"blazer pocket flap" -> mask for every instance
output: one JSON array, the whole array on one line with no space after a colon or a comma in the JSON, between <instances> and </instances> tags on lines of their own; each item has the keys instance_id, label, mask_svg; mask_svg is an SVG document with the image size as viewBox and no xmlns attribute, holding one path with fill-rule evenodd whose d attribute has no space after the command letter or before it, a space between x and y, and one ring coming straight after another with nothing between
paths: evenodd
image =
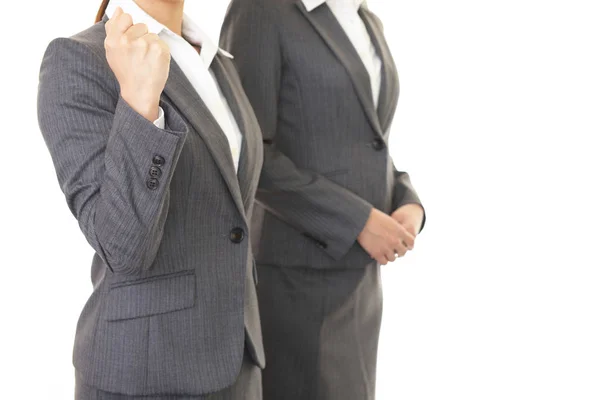
<instances>
[{"instance_id":1,"label":"blazer pocket flap","mask_svg":"<svg viewBox=\"0 0 600 400\"><path fill-rule=\"evenodd\" d=\"M194 271L185 271L177 273L147 278L139 280L120 283L112 287L108 294L108 301L106 315L107 320L112 321L137 318L166 313L193 307L195 302L195 294L196 284Z\"/></svg>"}]
</instances>

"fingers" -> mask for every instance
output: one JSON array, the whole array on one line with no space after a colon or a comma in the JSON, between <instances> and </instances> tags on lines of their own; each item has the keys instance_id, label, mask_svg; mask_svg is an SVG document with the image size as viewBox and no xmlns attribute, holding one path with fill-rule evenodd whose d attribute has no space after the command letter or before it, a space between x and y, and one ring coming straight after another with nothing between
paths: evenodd
<instances>
[{"instance_id":1,"label":"fingers","mask_svg":"<svg viewBox=\"0 0 600 400\"><path fill-rule=\"evenodd\" d=\"M105 25L105 29L110 29L118 17L122 15L124 13L121 7L117 7L114 13L113 14L106 23Z\"/></svg>"},{"instance_id":2,"label":"fingers","mask_svg":"<svg viewBox=\"0 0 600 400\"><path fill-rule=\"evenodd\" d=\"M138 23L129 27L124 34L124 36L129 42L133 42L138 39L141 38L148 33L148 29L147 25L142 23Z\"/></svg>"},{"instance_id":3,"label":"fingers","mask_svg":"<svg viewBox=\"0 0 600 400\"><path fill-rule=\"evenodd\" d=\"M407 229L410 234L416 238L418 234L418 227L415 226L411 224L403 224L403 226Z\"/></svg>"},{"instance_id":4,"label":"fingers","mask_svg":"<svg viewBox=\"0 0 600 400\"><path fill-rule=\"evenodd\" d=\"M414 248L415 240L415 236L410 233L407 228L400 224L398 224L398 228L397 232L398 236L408 250L412 250Z\"/></svg>"},{"instance_id":5,"label":"fingers","mask_svg":"<svg viewBox=\"0 0 600 400\"><path fill-rule=\"evenodd\" d=\"M152 33L148 33L143 36L143 38L149 43L163 43L158 34Z\"/></svg>"},{"instance_id":6,"label":"fingers","mask_svg":"<svg viewBox=\"0 0 600 400\"><path fill-rule=\"evenodd\" d=\"M395 219L374 209L371 214L366 226L357 239L359 243L372 258L382 265L395 261L399 257L404 256L408 251L413 249L415 242L415 235L411 234L408 227L399 222Z\"/></svg>"},{"instance_id":7,"label":"fingers","mask_svg":"<svg viewBox=\"0 0 600 400\"><path fill-rule=\"evenodd\" d=\"M123 33L118 36L116 33L121 31L120 28L111 30L111 36L107 36L105 43L108 47L115 47L119 45L133 45L148 49L148 51L155 51L157 54L166 51L168 54L168 45L161 40L157 34L149 33L147 24L142 23L130 25ZM130 21L119 20L114 23L122 23L123 28ZM122 14L122 18L129 14Z\"/></svg>"},{"instance_id":8,"label":"fingers","mask_svg":"<svg viewBox=\"0 0 600 400\"><path fill-rule=\"evenodd\" d=\"M117 7L111 18L114 18L119 16L123 14L124 12L121 7Z\"/></svg>"},{"instance_id":9,"label":"fingers","mask_svg":"<svg viewBox=\"0 0 600 400\"><path fill-rule=\"evenodd\" d=\"M168 63L170 60L170 49L166 42L161 39L155 34L149 33L144 35L141 40L143 40L147 43L148 49L148 53L158 58L164 59Z\"/></svg>"},{"instance_id":10,"label":"fingers","mask_svg":"<svg viewBox=\"0 0 600 400\"><path fill-rule=\"evenodd\" d=\"M387 265L388 261L389 262L386 256L384 255L379 255L381 256L373 257L379 264L383 265Z\"/></svg>"},{"instance_id":11,"label":"fingers","mask_svg":"<svg viewBox=\"0 0 600 400\"><path fill-rule=\"evenodd\" d=\"M150 51L163 52L169 53L169 48L167 44L161 39L160 39L159 35L152 33L147 33L141 38L148 44Z\"/></svg>"},{"instance_id":12,"label":"fingers","mask_svg":"<svg viewBox=\"0 0 600 400\"><path fill-rule=\"evenodd\" d=\"M384 252L385 259L389 262L394 262L396 259L395 253L394 249L389 249Z\"/></svg>"},{"instance_id":13,"label":"fingers","mask_svg":"<svg viewBox=\"0 0 600 400\"><path fill-rule=\"evenodd\" d=\"M396 245L397 249L394 249L394 247L387 246L385 245L380 247L374 252L369 254L373 260L375 260L381 265L386 265L389 263L393 262L398 258L405 255L407 251L406 247L401 244L401 241L397 241L400 242Z\"/></svg>"},{"instance_id":14,"label":"fingers","mask_svg":"<svg viewBox=\"0 0 600 400\"><path fill-rule=\"evenodd\" d=\"M395 252L397 256L396 258L403 257L408 251L409 250L403 242L402 240L398 240L395 245L394 248Z\"/></svg>"},{"instance_id":15,"label":"fingers","mask_svg":"<svg viewBox=\"0 0 600 400\"><path fill-rule=\"evenodd\" d=\"M121 36L133 25L133 21L131 15L123 13L116 18L114 24L111 28L111 34Z\"/></svg>"},{"instance_id":16,"label":"fingers","mask_svg":"<svg viewBox=\"0 0 600 400\"><path fill-rule=\"evenodd\" d=\"M399 225L395 235L388 236L388 240L384 240L379 250L372 258L378 261L381 265L385 265L389 262L394 262L397 258L405 256L407 252L413 248L414 244L414 237L403 227Z\"/></svg>"},{"instance_id":17,"label":"fingers","mask_svg":"<svg viewBox=\"0 0 600 400\"><path fill-rule=\"evenodd\" d=\"M119 6L113 15L105 24L105 28L107 35L107 39L111 37L116 38L122 35L133 25L133 21L131 15L124 13Z\"/></svg>"},{"instance_id":18,"label":"fingers","mask_svg":"<svg viewBox=\"0 0 600 400\"><path fill-rule=\"evenodd\" d=\"M385 250L384 255L385 261L390 262L394 262L398 258L405 256L409 249L405 245L402 240L397 239L394 244L392 248Z\"/></svg>"}]
</instances>

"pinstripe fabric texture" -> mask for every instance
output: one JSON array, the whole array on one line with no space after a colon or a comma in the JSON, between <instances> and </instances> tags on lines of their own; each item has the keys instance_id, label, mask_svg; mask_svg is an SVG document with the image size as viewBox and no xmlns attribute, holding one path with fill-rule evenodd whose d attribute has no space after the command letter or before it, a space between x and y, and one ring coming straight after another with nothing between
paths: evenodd
<instances>
[{"instance_id":1,"label":"pinstripe fabric texture","mask_svg":"<svg viewBox=\"0 0 600 400\"><path fill-rule=\"evenodd\" d=\"M80 382L79 377L76 377L76 381L75 400L180 400L263 400L261 381L261 370L249 356L246 351L239 375L233 384L225 389L214 393L203 395L169 395L147 396L132 396L112 393L96 389Z\"/></svg>"},{"instance_id":2,"label":"pinstripe fabric texture","mask_svg":"<svg viewBox=\"0 0 600 400\"><path fill-rule=\"evenodd\" d=\"M95 253L92 264L93 293L84 308L78 323L74 351L74 364L82 383L104 391L129 395L155 395L166 394L199 395L220 390L232 384L240 372L245 344L255 364L263 367L264 361L249 235L249 224L263 156L259 127L230 59L218 56L211 66L244 136L239 173L235 173L228 144L219 126L174 61L161 101L166 117L166 130L161 130L135 112L119 95L118 84L106 61L103 44L105 34L102 22L70 38L60 38L51 42L43 59L40 76L38 104L39 123L69 207ZM154 166L160 169L150 184L150 169Z\"/></svg>"},{"instance_id":3,"label":"pinstripe fabric texture","mask_svg":"<svg viewBox=\"0 0 600 400\"><path fill-rule=\"evenodd\" d=\"M390 126L398 98L399 86L395 65L383 36L381 22L365 8L359 10L383 62L382 86L378 110L374 105L368 74L356 51L329 8L324 4L309 13L300 0L233 0L221 33L221 46L232 53L244 86L261 126L265 145L265 158L252 225L257 264L286 266L311 266L317 268L341 267L362 268L372 261L356 241L366 222L373 206L387 213L404 204L420 202L407 173L395 170L387 146Z\"/></svg>"}]
</instances>

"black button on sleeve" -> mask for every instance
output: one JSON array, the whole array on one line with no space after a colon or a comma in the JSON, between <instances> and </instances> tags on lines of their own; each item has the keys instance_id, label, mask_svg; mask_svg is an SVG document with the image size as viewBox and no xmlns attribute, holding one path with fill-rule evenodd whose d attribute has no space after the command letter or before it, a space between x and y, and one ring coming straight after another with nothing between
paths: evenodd
<instances>
[{"instance_id":1,"label":"black button on sleeve","mask_svg":"<svg viewBox=\"0 0 600 400\"><path fill-rule=\"evenodd\" d=\"M159 167L155 166L152 166L149 171L149 175L154 178L158 178L162 175L162 171Z\"/></svg>"},{"instance_id":2,"label":"black button on sleeve","mask_svg":"<svg viewBox=\"0 0 600 400\"><path fill-rule=\"evenodd\" d=\"M159 155L155 155L152 160L153 164L160 167L161 165L162 167L165 163L165 158Z\"/></svg>"},{"instance_id":3,"label":"black button on sleeve","mask_svg":"<svg viewBox=\"0 0 600 400\"><path fill-rule=\"evenodd\" d=\"M232 242L237 244L241 243L244 239L245 235L244 230L241 228L235 228L231 230L230 235L229 237Z\"/></svg>"},{"instance_id":4,"label":"black button on sleeve","mask_svg":"<svg viewBox=\"0 0 600 400\"><path fill-rule=\"evenodd\" d=\"M151 190L155 190L157 189L159 185L159 181L158 180L154 178L151 178L146 181L147 188Z\"/></svg>"}]
</instances>

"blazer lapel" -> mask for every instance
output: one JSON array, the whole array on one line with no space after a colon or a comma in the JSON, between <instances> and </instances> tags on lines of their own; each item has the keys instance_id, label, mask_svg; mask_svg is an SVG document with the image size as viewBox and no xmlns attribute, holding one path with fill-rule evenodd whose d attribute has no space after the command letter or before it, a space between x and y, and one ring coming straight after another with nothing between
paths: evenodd
<instances>
[{"instance_id":1,"label":"blazer lapel","mask_svg":"<svg viewBox=\"0 0 600 400\"><path fill-rule=\"evenodd\" d=\"M379 24L373 14L364 7L360 7L359 14L365 25L382 63L381 74L381 88L378 103L378 113L379 119L383 132L387 132L390 126L397 105L399 94L399 82L396 67L392 56Z\"/></svg>"},{"instance_id":2,"label":"blazer lapel","mask_svg":"<svg viewBox=\"0 0 600 400\"><path fill-rule=\"evenodd\" d=\"M256 164L257 151L259 143L250 130L256 128L252 123L253 110L244 93L240 82L235 80L236 74L233 64L217 55L212 63L211 68L214 73L223 94L226 99L241 132L243 136L242 146L238 170L238 179L244 205L249 208L253 199L251 195L251 188L255 172L252 167Z\"/></svg>"},{"instance_id":3,"label":"blazer lapel","mask_svg":"<svg viewBox=\"0 0 600 400\"><path fill-rule=\"evenodd\" d=\"M216 162L237 206L242 214L246 215L239 186L235 172L229 144L225 135L210 111L185 76L177 64L172 60L170 66L170 73L163 93L169 98L188 121L197 133L201 136Z\"/></svg>"},{"instance_id":4,"label":"blazer lapel","mask_svg":"<svg viewBox=\"0 0 600 400\"><path fill-rule=\"evenodd\" d=\"M383 136L381 125L374 105L369 75L359 55L334 15L325 3L316 8L310 12L308 12L302 1L298 0L296 4L302 13L309 21L348 72L361 103L370 122L374 129L379 135Z\"/></svg>"}]
</instances>

